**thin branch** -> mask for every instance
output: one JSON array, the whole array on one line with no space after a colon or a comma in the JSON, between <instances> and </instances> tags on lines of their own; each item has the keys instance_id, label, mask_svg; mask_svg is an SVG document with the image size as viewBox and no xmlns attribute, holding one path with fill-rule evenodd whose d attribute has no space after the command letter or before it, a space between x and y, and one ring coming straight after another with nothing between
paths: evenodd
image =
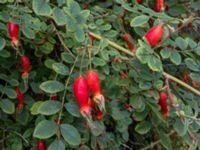
<instances>
[{"instance_id":1,"label":"thin branch","mask_svg":"<svg viewBox=\"0 0 200 150\"><path fill-rule=\"evenodd\" d=\"M200 95L200 91L199 91L196 89L192 87L184 82L169 74L165 72L162 73L162 74L169 79L175 82L189 90L194 93L198 95L199 97ZM124 48L119 45L118 44L107 39L106 39L109 45L124 53L125 53L131 56L135 56L135 54L131 52L130 51L130 50ZM96 38L94 39L101 40L104 38L102 37L101 36L91 32L88 33Z\"/></svg>"},{"instance_id":2,"label":"thin branch","mask_svg":"<svg viewBox=\"0 0 200 150\"><path fill-rule=\"evenodd\" d=\"M72 74L76 63L78 59L79 55L78 55L75 60L73 65L70 71L69 75L65 84L64 93L62 99L62 106L61 110L59 114L58 120L59 124L62 116L62 113L64 105L65 98L67 93L67 88L69 83L70 77L71 79L71 74Z\"/></svg>"},{"instance_id":3,"label":"thin branch","mask_svg":"<svg viewBox=\"0 0 200 150\"><path fill-rule=\"evenodd\" d=\"M173 109L175 110L178 115L180 119L182 124L184 125L185 121L185 116L181 114L179 105L177 105L179 104L175 102L173 94L172 95L171 91L168 78L166 78L166 82L165 82L166 84L166 88L172 104ZM193 142L197 141L197 139L193 133L194 132L190 131L189 127L187 130L187 131L190 137Z\"/></svg>"},{"instance_id":4,"label":"thin branch","mask_svg":"<svg viewBox=\"0 0 200 150\"><path fill-rule=\"evenodd\" d=\"M65 50L69 52L74 59L76 57L74 55L66 45L59 32L56 28L55 24L52 22L53 27L54 25L54 29L55 31L57 36Z\"/></svg>"},{"instance_id":5,"label":"thin branch","mask_svg":"<svg viewBox=\"0 0 200 150\"><path fill-rule=\"evenodd\" d=\"M163 75L167 78L175 82L189 90L194 93L200 96L200 91L198 91L198 90L194 88L182 81L169 74L168 74L165 72L163 72Z\"/></svg>"},{"instance_id":6,"label":"thin branch","mask_svg":"<svg viewBox=\"0 0 200 150\"><path fill-rule=\"evenodd\" d=\"M131 56L135 56L136 55L129 50L122 47L114 42L111 41L107 39L106 40L110 46L111 46L119 50L120 51L125 53ZM92 32L89 32L89 34L93 36L94 37L96 37L94 38L100 40L105 39L100 36Z\"/></svg>"},{"instance_id":7,"label":"thin branch","mask_svg":"<svg viewBox=\"0 0 200 150\"><path fill-rule=\"evenodd\" d=\"M108 16L109 14L110 13L106 13L98 16L96 16L92 19L100 19Z\"/></svg>"},{"instance_id":8,"label":"thin branch","mask_svg":"<svg viewBox=\"0 0 200 150\"><path fill-rule=\"evenodd\" d=\"M152 148L161 142L161 140L158 140L145 147L140 150L147 150ZM175 130L172 130L168 135L170 136L175 133Z\"/></svg>"}]
</instances>

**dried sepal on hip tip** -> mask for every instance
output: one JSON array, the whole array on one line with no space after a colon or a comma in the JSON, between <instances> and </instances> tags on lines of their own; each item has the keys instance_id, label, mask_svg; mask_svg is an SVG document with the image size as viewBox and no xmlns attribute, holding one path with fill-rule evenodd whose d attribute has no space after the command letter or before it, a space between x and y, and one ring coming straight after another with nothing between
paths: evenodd
<instances>
[{"instance_id":1,"label":"dried sepal on hip tip","mask_svg":"<svg viewBox=\"0 0 200 150\"><path fill-rule=\"evenodd\" d=\"M102 111L106 112L105 105L105 99L103 95L101 94L97 94L99 95L94 96L94 100L98 107L99 107L100 111Z\"/></svg>"}]
</instances>

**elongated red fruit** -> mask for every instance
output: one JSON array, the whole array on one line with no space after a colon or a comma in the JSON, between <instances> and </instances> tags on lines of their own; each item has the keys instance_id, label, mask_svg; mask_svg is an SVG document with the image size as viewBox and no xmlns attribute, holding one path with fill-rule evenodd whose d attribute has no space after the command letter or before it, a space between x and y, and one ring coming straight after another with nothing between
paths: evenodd
<instances>
[{"instance_id":1,"label":"elongated red fruit","mask_svg":"<svg viewBox=\"0 0 200 150\"><path fill-rule=\"evenodd\" d=\"M157 25L159 26L156 26L152 28L147 32L145 36L150 45L153 47L157 44L158 44L163 34L163 29L162 25Z\"/></svg>"},{"instance_id":2,"label":"elongated red fruit","mask_svg":"<svg viewBox=\"0 0 200 150\"><path fill-rule=\"evenodd\" d=\"M101 93L100 87L100 83L99 74L98 76L97 72L91 70L89 71L88 72L86 76L87 84L90 89L93 93L94 95L93 99L94 101L102 112L104 110L105 112L105 99L103 95Z\"/></svg>"},{"instance_id":3,"label":"elongated red fruit","mask_svg":"<svg viewBox=\"0 0 200 150\"><path fill-rule=\"evenodd\" d=\"M21 76L25 77L28 77L30 65L30 61L28 56L24 55L22 56L21 57L21 63L23 70L23 75Z\"/></svg>"},{"instance_id":4,"label":"elongated red fruit","mask_svg":"<svg viewBox=\"0 0 200 150\"><path fill-rule=\"evenodd\" d=\"M135 45L130 41L131 39L131 35L129 33L125 33L123 36L124 41L125 41L130 49L131 50L133 51L135 49Z\"/></svg>"},{"instance_id":5,"label":"elongated red fruit","mask_svg":"<svg viewBox=\"0 0 200 150\"><path fill-rule=\"evenodd\" d=\"M37 143L37 150L45 150L46 148L45 149L45 144L44 140L39 140Z\"/></svg>"},{"instance_id":6,"label":"elongated red fruit","mask_svg":"<svg viewBox=\"0 0 200 150\"><path fill-rule=\"evenodd\" d=\"M16 91L16 96L18 103L17 107L20 109L23 109L24 107L24 97L23 92L22 94L20 90L17 86Z\"/></svg>"},{"instance_id":7,"label":"elongated red fruit","mask_svg":"<svg viewBox=\"0 0 200 150\"><path fill-rule=\"evenodd\" d=\"M85 117L90 119L91 117L91 109L89 103L89 94L86 80L81 76L79 76L79 77L75 79L74 84L74 94L76 99L80 106L80 113Z\"/></svg>"},{"instance_id":8,"label":"elongated red fruit","mask_svg":"<svg viewBox=\"0 0 200 150\"><path fill-rule=\"evenodd\" d=\"M9 34L11 38L11 45L14 46L18 46L19 44L18 35L19 37L19 25L17 23L13 22L8 22L8 25L7 26Z\"/></svg>"},{"instance_id":9,"label":"elongated red fruit","mask_svg":"<svg viewBox=\"0 0 200 150\"><path fill-rule=\"evenodd\" d=\"M142 4L143 2L143 0L137 0L137 3Z\"/></svg>"},{"instance_id":10,"label":"elongated red fruit","mask_svg":"<svg viewBox=\"0 0 200 150\"><path fill-rule=\"evenodd\" d=\"M159 103L161 107L162 113L164 117L168 117L169 115L167 101L167 96L165 92L160 92L160 96Z\"/></svg>"},{"instance_id":11,"label":"elongated red fruit","mask_svg":"<svg viewBox=\"0 0 200 150\"><path fill-rule=\"evenodd\" d=\"M155 11L157 12L161 12L164 8L164 0L157 0L156 2Z\"/></svg>"}]
</instances>

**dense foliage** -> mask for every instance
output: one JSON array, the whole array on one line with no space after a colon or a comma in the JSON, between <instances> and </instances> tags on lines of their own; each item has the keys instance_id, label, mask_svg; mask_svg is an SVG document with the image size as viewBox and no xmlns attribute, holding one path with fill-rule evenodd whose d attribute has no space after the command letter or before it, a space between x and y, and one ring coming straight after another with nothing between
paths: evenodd
<instances>
[{"instance_id":1,"label":"dense foliage","mask_svg":"<svg viewBox=\"0 0 200 150\"><path fill-rule=\"evenodd\" d=\"M79 149L83 150L114 149L171 149L175 150L200 149L200 66L200 0L194 0L71 0L0 0L0 112L0 148L8 150L36 149L41 150L46 149L50 150Z\"/></svg>"}]
</instances>

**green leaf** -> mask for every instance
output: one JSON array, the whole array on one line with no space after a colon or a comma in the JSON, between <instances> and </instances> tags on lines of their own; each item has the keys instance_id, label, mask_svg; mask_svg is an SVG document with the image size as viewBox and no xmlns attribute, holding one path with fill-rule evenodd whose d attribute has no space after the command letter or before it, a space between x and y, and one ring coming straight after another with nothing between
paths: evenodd
<instances>
[{"instance_id":1,"label":"green leaf","mask_svg":"<svg viewBox=\"0 0 200 150\"><path fill-rule=\"evenodd\" d=\"M123 116L121 112L117 107L113 107L111 112L113 112L111 114L114 119L115 120L119 120L123 119L124 116Z\"/></svg>"},{"instance_id":2,"label":"green leaf","mask_svg":"<svg viewBox=\"0 0 200 150\"><path fill-rule=\"evenodd\" d=\"M100 40L99 49L102 50L108 46L109 45L107 40L103 39Z\"/></svg>"},{"instance_id":3,"label":"green leaf","mask_svg":"<svg viewBox=\"0 0 200 150\"><path fill-rule=\"evenodd\" d=\"M178 37L178 39L177 37L175 41L176 43L176 44L180 49L185 50L187 49L188 45L187 41L182 38L183 37Z\"/></svg>"},{"instance_id":4,"label":"green leaf","mask_svg":"<svg viewBox=\"0 0 200 150\"><path fill-rule=\"evenodd\" d=\"M199 73L191 73L190 75L193 81L199 82L200 83Z\"/></svg>"},{"instance_id":5,"label":"green leaf","mask_svg":"<svg viewBox=\"0 0 200 150\"><path fill-rule=\"evenodd\" d=\"M67 3L69 9L71 14L74 16L78 15L81 10L80 6L79 5L76 1L72 0L68 0Z\"/></svg>"},{"instance_id":6,"label":"green leaf","mask_svg":"<svg viewBox=\"0 0 200 150\"><path fill-rule=\"evenodd\" d=\"M32 115L35 115L39 114L38 110L40 106L43 102L44 101L38 101L34 103L30 109Z\"/></svg>"},{"instance_id":7,"label":"green leaf","mask_svg":"<svg viewBox=\"0 0 200 150\"><path fill-rule=\"evenodd\" d=\"M39 106L38 110L38 114L39 113L43 115L52 115L58 112L59 110L60 112L61 107L61 103L62 102L49 100L44 102Z\"/></svg>"},{"instance_id":8,"label":"green leaf","mask_svg":"<svg viewBox=\"0 0 200 150\"><path fill-rule=\"evenodd\" d=\"M131 27L135 27L142 26L148 22L149 18L149 16L143 15L139 16L138 16L131 20L131 24L130 22Z\"/></svg>"},{"instance_id":9,"label":"green leaf","mask_svg":"<svg viewBox=\"0 0 200 150\"><path fill-rule=\"evenodd\" d=\"M165 48L161 50L160 55L161 53L162 58L166 59L170 57L171 53L169 49L167 48Z\"/></svg>"},{"instance_id":10,"label":"green leaf","mask_svg":"<svg viewBox=\"0 0 200 150\"><path fill-rule=\"evenodd\" d=\"M54 63L52 66L53 70L57 73L62 75L66 75L70 72L69 71L68 67L61 63Z\"/></svg>"},{"instance_id":11,"label":"green leaf","mask_svg":"<svg viewBox=\"0 0 200 150\"><path fill-rule=\"evenodd\" d=\"M46 1L47 0L33 0L32 6L34 11L37 15L46 16L50 16L52 11L50 6L49 5Z\"/></svg>"},{"instance_id":12,"label":"green leaf","mask_svg":"<svg viewBox=\"0 0 200 150\"><path fill-rule=\"evenodd\" d=\"M95 127L91 128L91 131L94 136L98 136L104 133L102 132L105 132L105 128L103 123L98 121L95 121L93 122L94 126Z\"/></svg>"},{"instance_id":13,"label":"green leaf","mask_svg":"<svg viewBox=\"0 0 200 150\"><path fill-rule=\"evenodd\" d=\"M1 37L0 38L0 51L5 47L6 43L5 39Z\"/></svg>"},{"instance_id":14,"label":"green leaf","mask_svg":"<svg viewBox=\"0 0 200 150\"><path fill-rule=\"evenodd\" d=\"M29 112L25 107L21 112L16 114L16 118L17 122L18 122L23 125L27 125L29 120L29 115L30 117Z\"/></svg>"},{"instance_id":15,"label":"green leaf","mask_svg":"<svg viewBox=\"0 0 200 150\"><path fill-rule=\"evenodd\" d=\"M135 128L135 131L139 133L140 134L144 134L148 133L151 128L151 124L150 123L146 121L141 121L143 122L138 123Z\"/></svg>"},{"instance_id":16,"label":"green leaf","mask_svg":"<svg viewBox=\"0 0 200 150\"><path fill-rule=\"evenodd\" d=\"M162 63L160 59L153 55L149 58L148 65L153 71L159 71L159 72L163 71Z\"/></svg>"},{"instance_id":17,"label":"green leaf","mask_svg":"<svg viewBox=\"0 0 200 150\"><path fill-rule=\"evenodd\" d=\"M0 56L4 58L7 58L11 56L11 53L9 51L5 50L1 50L0 52Z\"/></svg>"},{"instance_id":18,"label":"green leaf","mask_svg":"<svg viewBox=\"0 0 200 150\"><path fill-rule=\"evenodd\" d=\"M73 116L76 117L80 117L79 107L77 103L75 102L68 102L70 103L66 103L65 106L66 110Z\"/></svg>"},{"instance_id":19,"label":"green leaf","mask_svg":"<svg viewBox=\"0 0 200 150\"><path fill-rule=\"evenodd\" d=\"M65 150L65 146L61 140L56 140L54 141L50 144L50 145L47 150Z\"/></svg>"},{"instance_id":20,"label":"green leaf","mask_svg":"<svg viewBox=\"0 0 200 150\"><path fill-rule=\"evenodd\" d=\"M106 65L106 62L102 59L97 57L93 57L92 62L95 66L102 66Z\"/></svg>"},{"instance_id":21,"label":"green leaf","mask_svg":"<svg viewBox=\"0 0 200 150\"><path fill-rule=\"evenodd\" d=\"M68 31L72 32L76 31L77 25L76 20L70 13L65 11L66 13L66 15L67 19L66 17L67 21L67 25L66 26Z\"/></svg>"},{"instance_id":22,"label":"green leaf","mask_svg":"<svg viewBox=\"0 0 200 150\"><path fill-rule=\"evenodd\" d=\"M176 120L176 121L174 125L174 127L179 136L183 136L187 133L188 125L187 121L186 119L184 123L181 122L179 118L177 119Z\"/></svg>"},{"instance_id":23,"label":"green leaf","mask_svg":"<svg viewBox=\"0 0 200 150\"><path fill-rule=\"evenodd\" d=\"M4 112L8 114L13 114L15 111L15 107L13 103L8 99L2 99L4 100L0 100L0 106L3 112Z\"/></svg>"},{"instance_id":24,"label":"green leaf","mask_svg":"<svg viewBox=\"0 0 200 150\"><path fill-rule=\"evenodd\" d=\"M61 127L61 133L65 141L69 144L74 146L78 146L81 142L81 138L79 133L75 127L71 125L67 124L62 124Z\"/></svg>"},{"instance_id":25,"label":"green leaf","mask_svg":"<svg viewBox=\"0 0 200 150\"><path fill-rule=\"evenodd\" d=\"M46 59L44 63L47 68L52 69L52 65L57 62L53 59Z\"/></svg>"},{"instance_id":26,"label":"green leaf","mask_svg":"<svg viewBox=\"0 0 200 150\"><path fill-rule=\"evenodd\" d=\"M144 98L143 97L138 95L133 95L135 96L131 96L130 99L130 103L134 108L139 109L144 108L145 107Z\"/></svg>"},{"instance_id":27,"label":"green leaf","mask_svg":"<svg viewBox=\"0 0 200 150\"><path fill-rule=\"evenodd\" d=\"M159 134L161 142L162 145L167 149L171 150L172 148L171 141L169 135L166 134L162 132L159 133Z\"/></svg>"},{"instance_id":28,"label":"green leaf","mask_svg":"<svg viewBox=\"0 0 200 150\"><path fill-rule=\"evenodd\" d=\"M75 60L74 59L71 54L67 53L68 52L63 52L61 55L62 60L66 62L66 63L73 64Z\"/></svg>"},{"instance_id":29,"label":"green leaf","mask_svg":"<svg viewBox=\"0 0 200 150\"><path fill-rule=\"evenodd\" d=\"M163 86L163 81L161 80L156 80L154 83L154 87L158 90L160 90Z\"/></svg>"},{"instance_id":30,"label":"green leaf","mask_svg":"<svg viewBox=\"0 0 200 150\"><path fill-rule=\"evenodd\" d=\"M139 88L143 90L147 90L151 88L151 83L149 82L140 82L139 84Z\"/></svg>"},{"instance_id":31,"label":"green leaf","mask_svg":"<svg viewBox=\"0 0 200 150\"><path fill-rule=\"evenodd\" d=\"M44 120L40 122L39 122L35 128L33 135L35 137L41 139L47 139L53 136L56 132L58 128L58 126L52 121Z\"/></svg>"},{"instance_id":32,"label":"green leaf","mask_svg":"<svg viewBox=\"0 0 200 150\"><path fill-rule=\"evenodd\" d=\"M28 38L30 39L34 39L35 38L35 34L33 30L28 26L24 26L22 29L22 33Z\"/></svg>"},{"instance_id":33,"label":"green leaf","mask_svg":"<svg viewBox=\"0 0 200 150\"><path fill-rule=\"evenodd\" d=\"M61 9L57 7L56 6L53 10L53 16L55 21L57 25L61 26L66 24L67 22L67 18L62 9Z\"/></svg>"},{"instance_id":34,"label":"green leaf","mask_svg":"<svg viewBox=\"0 0 200 150\"><path fill-rule=\"evenodd\" d=\"M40 86L40 89L48 93L52 93L51 94L63 91L64 89L64 85L61 83L57 81L53 80L51 80L43 82Z\"/></svg>"},{"instance_id":35,"label":"green leaf","mask_svg":"<svg viewBox=\"0 0 200 150\"><path fill-rule=\"evenodd\" d=\"M198 46L195 50L194 48L195 53L200 56L200 46Z\"/></svg>"},{"instance_id":36,"label":"green leaf","mask_svg":"<svg viewBox=\"0 0 200 150\"><path fill-rule=\"evenodd\" d=\"M16 94L14 89L6 87L4 91L7 96L12 99L16 98Z\"/></svg>"},{"instance_id":37,"label":"green leaf","mask_svg":"<svg viewBox=\"0 0 200 150\"><path fill-rule=\"evenodd\" d=\"M151 58L151 54L146 50L144 49L146 48L139 47L136 52L136 56L140 61L141 63L146 64L149 60Z\"/></svg>"},{"instance_id":38,"label":"green leaf","mask_svg":"<svg viewBox=\"0 0 200 150\"><path fill-rule=\"evenodd\" d=\"M83 28L81 27L77 27L76 31L75 32L75 39L79 42L84 42L85 38L85 34Z\"/></svg>"},{"instance_id":39,"label":"green leaf","mask_svg":"<svg viewBox=\"0 0 200 150\"><path fill-rule=\"evenodd\" d=\"M174 51L171 53L170 59L174 64L179 65L180 65L182 60L181 61L181 56L178 52Z\"/></svg>"},{"instance_id":40,"label":"green leaf","mask_svg":"<svg viewBox=\"0 0 200 150\"><path fill-rule=\"evenodd\" d=\"M186 64L189 69L193 71L199 72L200 64L200 63L198 63L192 59L190 58L186 58L185 61Z\"/></svg>"},{"instance_id":41,"label":"green leaf","mask_svg":"<svg viewBox=\"0 0 200 150\"><path fill-rule=\"evenodd\" d=\"M11 86L18 86L19 84L18 80L10 78L9 81L8 81Z\"/></svg>"},{"instance_id":42,"label":"green leaf","mask_svg":"<svg viewBox=\"0 0 200 150\"><path fill-rule=\"evenodd\" d=\"M142 112L140 111L133 112L135 113L133 114L136 121L141 121L145 119L148 114L147 108L146 110L145 108Z\"/></svg>"},{"instance_id":43,"label":"green leaf","mask_svg":"<svg viewBox=\"0 0 200 150\"><path fill-rule=\"evenodd\" d=\"M58 5L60 6L64 4L65 4L65 0L57 0Z\"/></svg>"}]
</instances>

